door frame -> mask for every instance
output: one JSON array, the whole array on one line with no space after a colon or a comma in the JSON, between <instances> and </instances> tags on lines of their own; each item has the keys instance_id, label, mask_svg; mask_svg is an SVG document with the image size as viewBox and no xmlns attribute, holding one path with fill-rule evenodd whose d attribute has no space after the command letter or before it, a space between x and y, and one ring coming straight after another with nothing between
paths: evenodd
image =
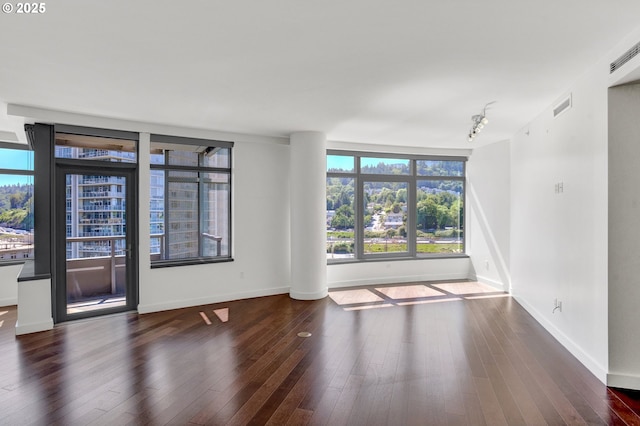
<instances>
[{"instance_id":1,"label":"door frame","mask_svg":"<svg viewBox=\"0 0 640 426\"><path fill-rule=\"evenodd\" d=\"M136 310L138 303L138 208L137 164L131 163L121 163L68 159L55 159L54 206L53 218L54 224L53 262L52 287L53 316L56 323L66 321L128 311ZM129 247L126 259L126 279L125 294L127 303L123 306L92 311L67 314L66 250L66 174L84 174L121 176L126 178L126 207L125 211L126 219L126 240Z\"/></svg>"}]
</instances>

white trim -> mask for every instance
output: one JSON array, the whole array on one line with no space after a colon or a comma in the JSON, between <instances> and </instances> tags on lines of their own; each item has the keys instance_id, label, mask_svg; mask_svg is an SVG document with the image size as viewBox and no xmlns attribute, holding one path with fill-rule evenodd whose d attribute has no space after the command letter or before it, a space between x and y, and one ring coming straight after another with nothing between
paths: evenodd
<instances>
[{"instance_id":1,"label":"white trim","mask_svg":"<svg viewBox=\"0 0 640 426\"><path fill-rule=\"evenodd\" d=\"M564 333L557 328L556 325L549 321L535 309L521 298L517 296L512 297L528 312L561 344L580 362L604 384L607 384L607 368L601 365L595 360L577 344Z\"/></svg>"},{"instance_id":2,"label":"white trim","mask_svg":"<svg viewBox=\"0 0 640 426\"><path fill-rule=\"evenodd\" d=\"M54 325L52 318L47 321L23 324L16 322L15 329L15 335L21 335L28 334L43 331L52 330Z\"/></svg>"},{"instance_id":3,"label":"white trim","mask_svg":"<svg viewBox=\"0 0 640 426\"><path fill-rule=\"evenodd\" d=\"M209 304L219 303L251 298L285 294L289 293L290 287L281 287L279 288L274 288L226 294L193 299L186 299L156 304L139 304L137 309L139 314L143 314L190 307Z\"/></svg>"},{"instance_id":4,"label":"white trim","mask_svg":"<svg viewBox=\"0 0 640 426\"><path fill-rule=\"evenodd\" d=\"M0 307L17 306L17 297L15 298L10 298L0 299Z\"/></svg>"},{"instance_id":5,"label":"white trim","mask_svg":"<svg viewBox=\"0 0 640 426\"><path fill-rule=\"evenodd\" d=\"M323 298L328 295L328 288L325 288L319 291L310 293L308 292L302 292L294 290L290 291L290 298L298 300L318 300Z\"/></svg>"},{"instance_id":6,"label":"white trim","mask_svg":"<svg viewBox=\"0 0 640 426\"><path fill-rule=\"evenodd\" d=\"M509 292L510 289L501 282L490 278L479 275L476 274L476 281L483 283L503 291Z\"/></svg>"},{"instance_id":7,"label":"white trim","mask_svg":"<svg viewBox=\"0 0 640 426\"><path fill-rule=\"evenodd\" d=\"M635 375L617 374L613 374L609 373L607 376L607 386L628 389L636 390L640 390L640 376Z\"/></svg>"}]
</instances>

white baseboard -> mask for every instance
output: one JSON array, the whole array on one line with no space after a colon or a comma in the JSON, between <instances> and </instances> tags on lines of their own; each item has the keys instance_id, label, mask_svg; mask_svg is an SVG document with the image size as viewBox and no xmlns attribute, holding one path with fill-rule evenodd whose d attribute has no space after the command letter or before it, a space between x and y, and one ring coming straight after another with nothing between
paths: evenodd
<instances>
[{"instance_id":1,"label":"white baseboard","mask_svg":"<svg viewBox=\"0 0 640 426\"><path fill-rule=\"evenodd\" d=\"M581 363L604 384L607 384L607 368L602 366L578 345L538 311L520 297L514 295L514 299L528 312L562 345Z\"/></svg>"},{"instance_id":2,"label":"white baseboard","mask_svg":"<svg viewBox=\"0 0 640 426\"><path fill-rule=\"evenodd\" d=\"M53 319L49 319L48 321L38 322L37 323L21 324L18 322L16 322L15 329L15 335L21 335L43 331L52 330L54 325L53 323Z\"/></svg>"},{"instance_id":3,"label":"white baseboard","mask_svg":"<svg viewBox=\"0 0 640 426\"><path fill-rule=\"evenodd\" d=\"M324 288L323 290L316 292L311 293L303 292L296 291L292 289L290 292L290 297L297 300L318 300L323 298L328 295L328 288Z\"/></svg>"},{"instance_id":4,"label":"white baseboard","mask_svg":"<svg viewBox=\"0 0 640 426\"><path fill-rule=\"evenodd\" d=\"M607 374L607 386L628 389L636 390L640 390L640 376L629 375L621 374Z\"/></svg>"},{"instance_id":5,"label":"white baseboard","mask_svg":"<svg viewBox=\"0 0 640 426\"><path fill-rule=\"evenodd\" d=\"M327 284L330 289L336 288L388 284L428 281L455 280L467 280L469 276L465 273L455 274L448 274L428 274L409 276L400 276L376 278L370 278L331 282Z\"/></svg>"},{"instance_id":6,"label":"white baseboard","mask_svg":"<svg viewBox=\"0 0 640 426\"><path fill-rule=\"evenodd\" d=\"M476 278L475 276L476 281L489 285L493 287L502 291L509 291L509 289L505 287L503 283L490 278L479 275L476 274Z\"/></svg>"},{"instance_id":7,"label":"white baseboard","mask_svg":"<svg viewBox=\"0 0 640 426\"><path fill-rule=\"evenodd\" d=\"M4 299L0 299L0 307L16 306L17 304L17 298L8 298Z\"/></svg>"},{"instance_id":8,"label":"white baseboard","mask_svg":"<svg viewBox=\"0 0 640 426\"><path fill-rule=\"evenodd\" d=\"M208 296L203 298L187 299L154 304L146 304L140 303L137 308L138 313L142 314L162 311L209 304L226 302L230 301L257 297L261 297L289 293L290 287L281 287L277 288L263 289L251 291Z\"/></svg>"}]
</instances>

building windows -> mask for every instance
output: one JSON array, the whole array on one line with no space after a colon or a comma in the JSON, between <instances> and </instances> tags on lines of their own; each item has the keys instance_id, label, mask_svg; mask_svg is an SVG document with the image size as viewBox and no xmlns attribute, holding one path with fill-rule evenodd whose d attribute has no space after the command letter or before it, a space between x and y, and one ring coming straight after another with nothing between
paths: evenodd
<instances>
[{"instance_id":1,"label":"building windows","mask_svg":"<svg viewBox=\"0 0 640 426\"><path fill-rule=\"evenodd\" d=\"M197 140L157 135L151 135L150 218L151 257L152 265L160 266L229 259L231 255L231 198L231 153L232 143L203 140Z\"/></svg>"},{"instance_id":2,"label":"building windows","mask_svg":"<svg viewBox=\"0 0 640 426\"><path fill-rule=\"evenodd\" d=\"M466 158L456 157L441 158L418 156L392 155L352 152L329 151L327 157L327 257L330 262L382 258L419 258L464 255L464 174Z\"/></svg>"},{"instance_id":3,"label":"building windows","mask_svg":"<svg viewBox=\"0 0 640 426\"><path fill-rule=\"evenodd\" d=\"M33 173L33 152L21 145L6 143L0 143L0 264L4 261L28 259L33 257Z\"/></svg>"}]
</instances>

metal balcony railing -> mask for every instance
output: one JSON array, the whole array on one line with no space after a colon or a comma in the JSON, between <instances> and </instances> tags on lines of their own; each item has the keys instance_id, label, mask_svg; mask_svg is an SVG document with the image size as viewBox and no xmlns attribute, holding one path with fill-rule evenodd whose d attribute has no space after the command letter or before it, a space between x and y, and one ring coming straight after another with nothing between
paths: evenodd
<instances>
[{"instance_id":1,"label":"metal balcony railing","mask_svg":"<svg viewBox=\"0 0 640 426\"><path fill-rule=\"evenodd\" d=\"M126 258L131 249L128 247L118 246L117 241L125 241L125 236L104 235L106 236L99 236L67 237L65 242L82 245L74 249L67 248L67 285L68 291L73 291L77 298L85 298L92 294L105 293L117 294L123 291L125 277L123 273L126 263ZM151 234L152 244L151 260L164 260L165 233L159 234ZM221 254L222 237L206 233L201 233L202 239L216 242L217 255ZM77 257L72 257L75 252ZM88 243L98 243L93 245Z\"/></svg>"}]
</instances>

